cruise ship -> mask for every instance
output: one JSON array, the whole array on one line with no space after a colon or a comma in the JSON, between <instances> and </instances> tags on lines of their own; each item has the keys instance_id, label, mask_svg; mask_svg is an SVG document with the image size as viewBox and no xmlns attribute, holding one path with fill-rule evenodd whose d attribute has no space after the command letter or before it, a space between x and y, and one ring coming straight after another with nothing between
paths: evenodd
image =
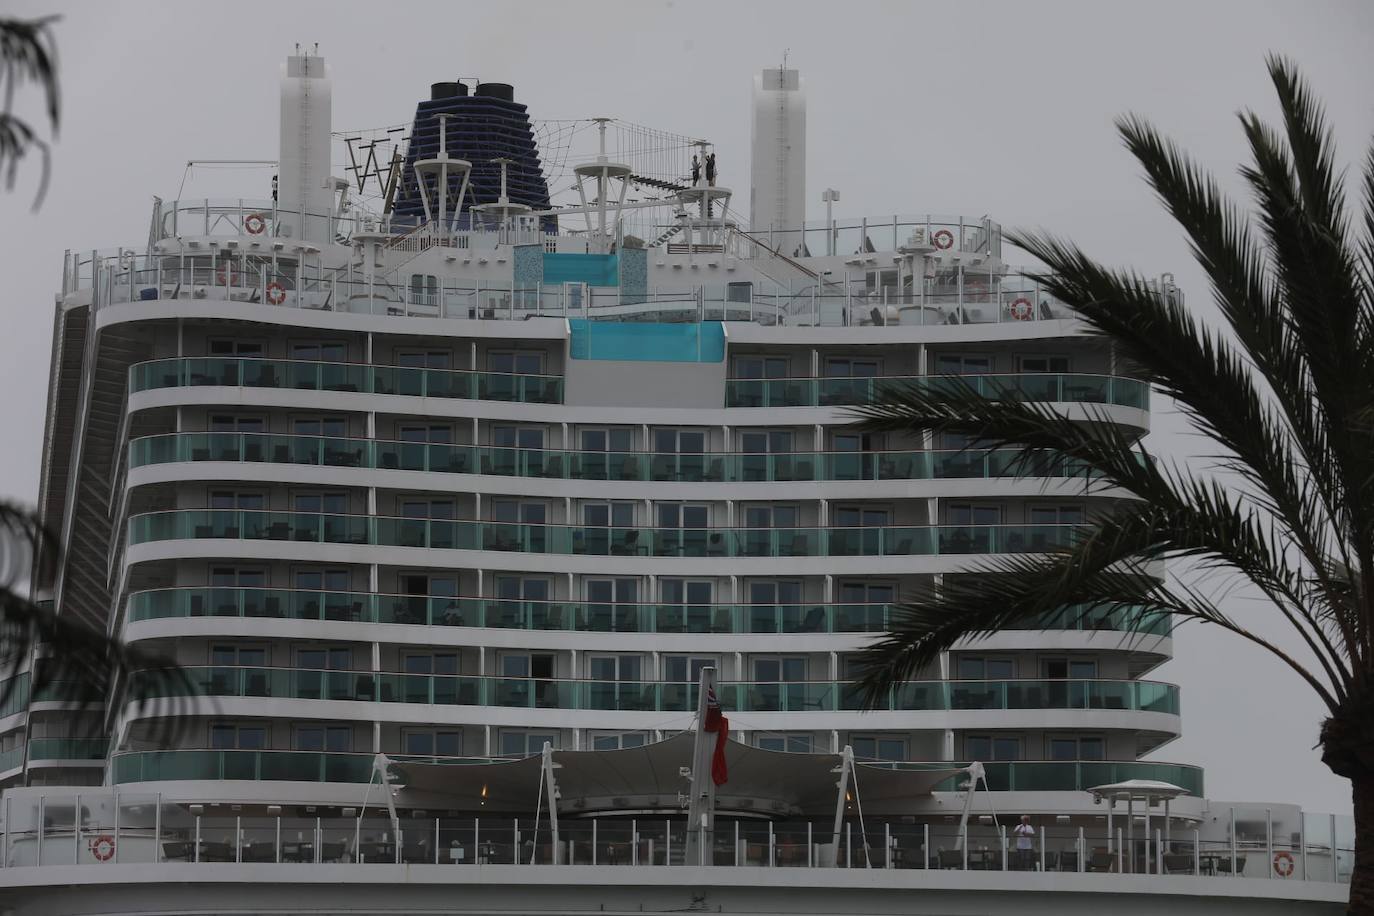
<instances>
[{"instance_id":1,"label":"cruise ship","mask_svg":"<svg viewBox=\"0 0 1374 916\"><path fill-rule=\"evenodd\" d=\"M555 127L531 117L511 84L468 79L433 83L401 129L335 133L325 60L297 47L281 73L279 157L243 199L154 199L149 227L111 250L66 253L56 305L38 510L63 547L49 599L58 611L186 666L187 687L137 704L138 676L102 687L59 681L28 689L45 656L40 646L0 714L0 913L1102 913L1335 913L1343 911L1354 848L1351 821L1286 804L1211 801L1199 767L1157 759L1182 728L1180 690L1153 675L1173 654L1170 621L1068 608L1029 627L967 642L867 712L851 684L856 653L884 630L905 589L970 574L997 554L1051 550L1121 496L1062 459L1029 461L947 437L856 433L852 410L887 386L962 382L1147 435L1150 386L1017 266L997 222L985 216L832 216L839 193L826 189L824 222L805 221L805 91L796 69L765 69L755 81L750 190L736 194L712 143L597 116ZM262 78L264 123L276 106ZM1158 294L1182 295L1165 275Z\"/></svg>"}]
</instances>

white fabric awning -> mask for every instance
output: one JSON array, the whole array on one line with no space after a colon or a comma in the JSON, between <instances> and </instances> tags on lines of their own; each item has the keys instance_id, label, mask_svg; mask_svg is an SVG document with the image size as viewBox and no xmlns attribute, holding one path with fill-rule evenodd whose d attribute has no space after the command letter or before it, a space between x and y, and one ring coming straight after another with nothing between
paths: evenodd
<instances>
[{"instance_id":1,"label":"white fabric awning","mask_svg":"<svg viewBox=\"0 0 1374 916\"><path fill-rule=\"evenodd\" d=\"M618 750L552 751L561 813L680 809L689 787L681 769L691 766L694 735L685 733L642 747ZM833 814L842 757L838 753L806 754L763 750L730 740L725 747L729 778L716 792L718 810L792 816ZM406 807L518 813L532 811L538 796L541 776L541 760L538 756L494 763L455 765L389 760L397 807ZM866 814L913 814L918 801L929 796L934 786L965 769L901 770L861 765L855 766L855 782Z\"/></svg>"}]
</instances>

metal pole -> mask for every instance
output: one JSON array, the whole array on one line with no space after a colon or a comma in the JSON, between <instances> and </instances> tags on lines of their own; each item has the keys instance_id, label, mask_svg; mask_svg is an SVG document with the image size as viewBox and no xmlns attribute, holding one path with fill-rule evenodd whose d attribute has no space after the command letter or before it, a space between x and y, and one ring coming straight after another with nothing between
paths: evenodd
<instances>
[{"instance_id":1,"label":"metal pole","mask_svg":"<svg viewBox=\"0 0 1374 916\"><path fill-rule=\"evenodd\" d=\"M193 861L197 863L199 862L201 843L201 815L196 814L194 837L195 842L193 854Z\"/></svg>"},{"instance_id":2,"label":"metal pole","mask_svg":"<svg viewBox=\"0 0 1374 916\"><path fill-rule=\"evenodd\" d=\"M890 823L884 822L884 868L892 868L892 851L893 847L892 838L890 834Z\"/></svg>"},{"instance_id":3,"label":"metal pole","mask_svg":"<svg viewBox=\"0 0 1374 916\"><path fill-rule=\"evenodd\" d=\"M1193 855L1193 866L1192 873L1195 875L1200 875L1200 832L1196 827L1194 830Z\"/></svg>"},{"instance_id":4,"label":"metal pole","mask_svg":"<svg viewBox=\"0 0 1374 916\"><path fill-rule=\"evenodd\" d=\"M597 865L598 843L598 819L593 819L592 824L592 850L591 865Z\"/></svg>"},{"instance_id":5,"label":"metal pole","mask_svg":"<svg viewBox=\"0 0 1374 916\"><path fill-rule=\"evenodd\" d=\"M1080 826L1078 829L1077 846L1077 871L1082 874L1085 870L1086 864L1084 860L1086 851L1084 828Z\"/></svg>"},{"instance_id":6,"label":"metal pole","mask_svg":"<svg viewBox=\"0 0 1374 916\"><path fill-rule=\"evenodd\" d=\"M1234 878L1236 870L1236 849L1235 826L1235 809L1233 805L1230 809L1230 873Z\"/></svg>"},{"instance_id":7,"label":"metal pole","mask_svg":"<svg viewBox=\"0 0 1374 916\"><path fill-rule=\"evenodd\" d=\"M281 864L281 818L279 814L275 819L275 862Z\"/></svg>"},{"instance_id":8,"label":"metal pole","mask_svg":"<svg viewBox=\"0 0 1374 916\"><path fill-rule=\"evenodd\" d=\"M120 823L120 804L117 792L114 797L114 827L115 847L113 851L111 860L114 864L118 864L119 835ZM78 807L78 818L80 812Z\"/></svg>"},{"instance_id":9,"label":"metal pole","mask_svg":"<svg viewBox=\"0 0 1374 916\"><path fill-rule=\"evenodd\" d=\"M1300 812L1299 829L1299 839L1301 850L1300 854L1301 860L1302 872L1301 877L1303 881L1308 880L1307 845L1305 823L1306 819L1306 815Z\"/></svg>"},{"instance_id":10,"label":"metal pole","mask_svg":"<svg viewBox=\"0 0 1374 916\"><path fill-rule=\"evenodd\" d=\"M235 820L235 832L234 836L235 858L235 863L241 863L242 859L242 838L241 815L236 815Z\"/></svg>"},{"instance_id":11,"label":"metal pole","mask_svg":"<svg viewBox=\"0 0 1374 916\"><path fill-rule=\"evenodd\" d=\"M153 855L153 865L159 862L161 850L161 793L158 793L156 803L155 813ZM7 811L6 824L8 824L8 809Z\"/></svg>"},{"instance_id":12,"label":"metal pole","mask_svg":"<svg viewBox=\"0 0 1374 916\"><path fill-rule=\"evenodd\" d=\"M809 820L807 826L807 864L809 868L815 866L814 857L813 828L812 824Z\"/></svg>"},{"instance_id":13,"label":"metal pole","mask_svg":"<svg viewBox=\"0 0 1374 916\"><path fill-rule=\"evenodd\" d=\"M1164 871L1162 859L1163 857L1160 852L1161 836L1161 832L1159 828L1155 828L1155 838L1156 856L1155 860L1156 866L1156 874L1163 875Z\"/></svg>"},{"instance_id":14,"label":"metal pole","mask_svg":"<svg viewBox=\"0 0 1374 916\"><path fill-rule=\"evenodd\" d=\"M73 818L73 849L74 855L73 864L80 864L80 840L82 823L81 812L81 797L79 793L75 795Z\"/></svg>"},{"instance_id":15,"label":"metal pole","mask_svg":"<svg viewBox=\"0 0 1374 916\"><path fill-rule=\"evenodd\" d=\"M1336 834L1336 817L1334 813L1329 815L1330 841L1330 846L1332 866L1332 882L1337 882L1339 874L1337 859Z\"/></svg>"},{"instance_id":16,"label":"metal pole","mask_svg":"<svg viewBox=\"0 0 1374 916\"><path fill-rule=\"evenodd\" d=\"M930 867L930 845L929 824L928 822L923 825L922 856L922 868L928 870Z\"/></svg>"},{"instance_id":17,"label":"metal pole","mask_svg":"<svg viewBox=\"0 0 1374 916\"><path fill-rule=\"evenodd\" d=\"M1274 860L1273 839L1273 828L1272 809L1266 808L1266 860L1270 865L1265 868L1266 876L1270 878L1274 878L1274 871L1272 864Z\"/></svg>"},{"instance_id":18,"label":"metal pole","mask_svg":"<svg viewBox=\"0 0 1374 916\"><path fill-rule=\"evenodd\" d=\"M1045 828L1042 823L1040 830L1039 870L1043 873L1046 871L1046 843Z\"/></svg>"}]
</instances>

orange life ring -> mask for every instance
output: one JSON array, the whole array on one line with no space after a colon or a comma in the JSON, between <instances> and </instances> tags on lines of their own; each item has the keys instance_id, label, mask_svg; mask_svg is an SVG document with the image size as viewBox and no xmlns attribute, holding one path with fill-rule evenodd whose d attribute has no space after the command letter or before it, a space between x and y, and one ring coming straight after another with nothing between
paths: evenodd
<instances>
[{"instance_id":1,"label":"orange life ring","mask_svg":"<svg viewBox=\"0 0 1374 916\"><path fill-rule=\"evenodd\" d=\"M1276 874L1281 877L1285 878L1290 877L1294 873L1295 867L1294 857L1290 852L1281 850L1275 853L1273 859L1273 867Z\"/></svg>"},{"instance_id":2,"label":"orange life ring","mask_svg":"<svg viewBox=\"0 0 1374 916\"><path fill-rule=\"evenodd\" d=\"M266 226L266 222L263 216L259 213L250 213L243 219L243 228L249 234L255 235L262 234L265 230Z\"/></svg>"},{"instance_id":3,"label":"orange life ring","mask_svg":"<svg viewBox=\"0 0 1374 916\"><path fill-rule=\"evenodd\" d=\"M91 838L88 843L91 854L98 861L104 862L113 858L115 851L115 839L111 835L103 834Z\"/></svg>"},{"instance_id":4,"label":"orange life ring","mask_svg":"<svg viewBox=\"0 0 1374 916\"><path fill-rule=\"evenodd\" d=\"M932 234L932 241L936 248L942 250L947 250L951 248L954 242L954 237L951 231L947 229L940 229Z\"/></svg>"},{"instance_id":5,"label":"orange life ring","mask_svg":"<svg viewBox=\"0 0 1374 916\"><path fill-rule=\"evenodd\" d=\"M282 284L276 281L271 281L266 288L266 298L269 303L275 305L280 305L285 301L286 295L286 291Z\"/></svg>"},{"instance_id":6,"label":"orange life ring","mask_svg":"<svg viewBox=\"0 0 1374 916\"><path fill-rule=\"evenodd\" d=\"M221 264L217 269L216 276L218 284L222 286L232 285L231 283L234 273L228 265Z\"/></svg>"},{"instance_id":7,"label":"orange life ring","mask_svg":"<svg viewBox=\"0 0 1374 916\"><path fill-rule=\"evenodd\" d=\"M1010 313L1013 319L1020 320L1029 320L1033 318L1034 311L1031 301L1023 297L1019 297L1011 302L1010 307Z\"/></svg>"}]
</instances>

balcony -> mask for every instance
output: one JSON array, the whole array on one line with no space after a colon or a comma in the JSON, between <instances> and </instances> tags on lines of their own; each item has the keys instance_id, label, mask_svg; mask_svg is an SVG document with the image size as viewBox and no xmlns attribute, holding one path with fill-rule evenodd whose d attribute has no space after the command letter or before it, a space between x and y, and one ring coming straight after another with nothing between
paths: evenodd
<instances>
[{"instance_id":1,"label":"balcony","mask_svg":"<svg viewBox=\"0 0 1374 916\"><path fill-rule=\"evenodd\" d=\"M116 752L111 759L114 784L183 780L274 780L315 782L368 783L373 771L373 754L255 750L190 750ZM985 763L989 788L995 791L1083 791L1092 787L1135 778L1167 781L1186 789L1190 795L1201 797L1204 791L1204 775L1201 767L1178 764L1142 761L1015 761ZM867 761L870 766L939 770L966 766L956 762L912 762L890 763ZM487 763L490 758L426 758L426 762L451 763L456 766ZM954 791L954 786L939 785L936 791Z\"/></svg>"},{"instance_id":2,"label":"balcony","mask_svg":"<svg viewBox=\"0 0 1374 916\"><path fill-rule=\"evenodd\" d=\"M230 666L186 668L196 696L320 700L537 709L691 713L697 709L697 685L684 683L407 674L381 672ZM1040 710L1101 710L1154 712L1179 715L1178 687L1154 681L1089 679L1075 680L1036 679L988 681L911 681L892 689L877 710L891 711ZM724 709L742 712L829 712L862 710L859 693L851 683L839 681L755 682L723 682L716 688Z\"/></svg>"},{"instance_id":3,"label":"balcony","mask_svg":"<svg viewBox=\"0 0 1374 916\"><path fill-rule=\"evenodd\" d=\"M670 453L549 450L332 437L214 432L164 434L139 438L130 442L129 467L211 461L342 467L553 479L658 482L781 482L1033 478L1086 478L1089 471L1079 462L1046 454L1025 456L1021 449L982 449L926 451L743 453Z\"/></svg>"},{"instance_id":4,"label":"balcony","mask_svg":"<svg viewBox=\"0 0 1374 916\"><path fill-rule=\"evenodd\" d=\"M109 740L105 738L33 738L28 741L28 756L30 760L83 761L102 761L106 758L109 748Z\"/></svg>"},{"instance_id":5,"label":"balcony","mask_svg":"<svg viewBox=\"0 0 1374 916\"><path fill-rule=\"evenodd\" d=\"M300 542L569 555L720 558L932 556L1043 552L1071 547L1085 530L1079 525L930 526L799 528L617 528L266 511L205 509L164 511L137 515L128 520L130 545L169 540L215 539Z\"/></svg>"},{"instance_id":6,"label":"balcony","mask_svg":"<svg viewBox=\"0 0 1374 916\"><path fill-rule=\"evenodd\" d=\"M195 357L163 359L130 366L129 393L166 388L209 386L394 394L408 396L550 404L563 403L563 379L557 376L383 366L361 364L251 358Z\"/></svg>"},{"instance_id":7,"label":"balcony","mask_svg":"<svg viewBox=\"0 0 1374 916\"><path fill-rule=\"evenodd\" d=\"M428 596L277 589L225 588L172 588L131 593L127 613L130 622L175 618L224 617L338 621L389 624L586 632L764 634L785 633L883 633L891 628L893 606L880 604L708 605L524 601L452 596ZM1135 632L1155 636L1170 634L1169 616L1129 609L1073 607L1046 617L1022 629Z\"/></svg>"},{"instance_id":8,"label":"balcony","mask_svg":"<svg viewBox=\"0 0 1374 916\"><path fill-rule=\"evenodd\" d=\"M1052 402L1105 404L1149 410L1149 384L1138 379L1105 375L1057 373L1003 374L943 376L728 379L726 393L727 407L795 407L870 405L884 389L900 389L915 386L934 391L957 391L965 387L987 398Z\"/></svg>"}]
</instances>

